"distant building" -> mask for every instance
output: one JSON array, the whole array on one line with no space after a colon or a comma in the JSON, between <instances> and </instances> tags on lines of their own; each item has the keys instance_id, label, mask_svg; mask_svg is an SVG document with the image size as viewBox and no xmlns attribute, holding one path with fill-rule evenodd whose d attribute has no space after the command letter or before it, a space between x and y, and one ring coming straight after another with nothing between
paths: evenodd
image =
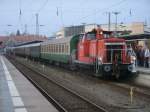
<instances>
[{"instance_id":1,"label":"distant building","mask_svg":"<svg viewBox=\"0 0 150 112\"><path fill-rule=\"evenodd\" d=\"M148 31L148 29L144 24L143 22L132 22L134 23L124 24L122 23L117 25L117 31L131 31L131 35L139 34L143 34L145 31L150 32L150 28ZM85 28L85 32L91 31L93 28L97 28L98 24L88 24L90 25L86 25ZM108 29L108 24L99 24L100 27L104 30L108 31L109 27ZM110 31L115 31L115 25L113 22L110 27Z\"/></svg>"},{"instance_id":2,"label":"distant building","mask_svg":"<svg viewBox=\"0 0 150 112\"><path fill-rule=\"evenodd\" d=\"M63 27L62 29L57 32L56 33L56 39L60 38L64 38L65 37L64 32L65 34L64 29Z\"/></svg>"},{"instance_id":3,"label":"distant building","mask_svg":"<svg viewBox=\"0 0 150 112\"><path fill-rule=\"evenodd\" d=\"M4 47L8 45L8 46L12 46L19 43L22 43L34 41L44 41L48 40L48 38L44 36L40 36L30 35L22 35L18 36L14 35L9 35L11 36L7 36L3 37L5 36L0 36L0 43L1 43L0 47Z\"/></svg>"},{"instance_id":4,"label":"distant building","mask_svg":"<svg viewBox=\"0 0 150 112\"><path fill-rule=\"evenodd\" d=\"M42 41L48 40L48 38L44 36L31 35L27 35L13 36L13 35L9 37L9 40L11 40L18 43L24 42L28 42L37 40Z\"/></svg>"},{"instance_id":5,"label":"distant building","mask_svg":"<svg viewBox=\"0 0 150 112\"><path fill-rule=\"evenodd\" d=\"M62 38L72 36L78 34L83 33L85 28L84 29L84 25L78 25L80 26L75 26L65 27L61 29L61 30L56 33L56 38Z\"/></svg>"},{"instance_id":6,"label":"distant building","mask_svg":"<svg viewBox=\"0 0 150 112\"><path fill-rule=\"evenodd\" d=\"M99 26L104 30L108 31L109 27L108 28L108 24L86 24L84 25L75 26L65 27L61 29L61 30L56 33L56 38L62 38L70 36L77 34L91 31L93 29L98 27ZM144 24L144 22L132 22L134 23L125 24L121 23L117 25L117 31L132 32L129 34L133 35L138 34L142 34L146 32L150 32L150 28L147 28ZM110 27L110 31L115 31L115 23L112 23Z\"/></svg>"}]
</instances>

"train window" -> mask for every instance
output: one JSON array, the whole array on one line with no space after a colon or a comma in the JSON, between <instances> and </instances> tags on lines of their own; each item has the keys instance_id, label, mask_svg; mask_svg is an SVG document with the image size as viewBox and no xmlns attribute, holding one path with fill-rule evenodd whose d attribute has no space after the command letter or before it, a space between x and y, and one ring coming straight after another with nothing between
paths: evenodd
<instances>
[{"instance_id":1,"label":"train window","mask_svg":"<svg viewBox=\"0 0 150 112\"><path fill-rule=\"evenodd\" d=\"M61 47L59 43L58 48L58 53L60 53L60 52Z\"/></svg>"},{"instance_id":2,"label":"train window","mask_svg":"<svg viewBox=\"0 0 150 112\"><path fill-rule=\"evenodd\" d=\"M47 52L47 45L45 45L45 52Z\"/></svg>"},{"instance_id":3,"label":"train window","mask_svg":"<svg viewBox=\"0 0 150 112\"><path fill-rule=\"evenodd\" d=\"M65 46L65 53L67 53L67 43Z\"/></svg>"},{"instance_id":4,"label":"train window","mask_svg":"<svg viewBox=\"0 0 150 112\"><path fill-rule=\"evenodd\" d=\"M61 44L61 53L63 53L63 44Z\"/></svg>"},{"instance_id":5,"label":"train window","mask_svg":"<svg viewBox=\"0 0 150 112\"><path fill-rule=\"evenodd\" d=\"M62 51L64 54L64 43L62 47Z\"/></svg>"},{"instance_id":6,"label":"train window","mask_svg":"<svg viewBox=\"0 0 150 112\"><path fill-rule=\"evenodd\" d=\"M88 33L86 37L88 41L89 40L92 40L96 38L96 34L94 33Z\"/></svg>"},{"instance_id":7,"label":"train window","mask_svg":"<svg viewBox=\"0 0 150 112\"><path fill-rule=\"evenodd\" d=\"M58 51L58 45L56 45L56 54Z\"/></svg>"},{"instance_id":8,"label":"train window","mask_svg":"<svg viewBox=\"0 0 150 112\"><path fill-rule=\"evenodd\" d=\"M63 54L63 43L62 45L62 50L61 48Z\"/></svg>"},{"instance_id":9,"label":"train window","mask_svg":"<svg viewBox=\"0 0 150 112\"><path fill-rule=\"evenodd\" d=\"M51 46L51 51L53 54L53 43Z\"/></svg>"},{"instance_id":10,"label":"train window","mask_svg":"<svg viewBox=\"0 0 150 112\"><path fill-rule=\"evenodd\" d=\"M52 48L53 50L52 50L54 54L54 44L53 43Z\"/></svg>"},{"instance_id":11,"label":"train window","mask_svg":"<svg viewBox=\"0 0 150 112\"><path fill-rule=\"evenodd\" d=\"M59 45L57 45L57 54L59 51Z\"/></svg>"},{"instance_id":12,"label":"train window","mask_svg":"<svg viewBox=\"0 0 150 112\"><path fill-rule=\"evenodd\" d=\"M56 47L58 46L54 45L55 46L54 49L55 54L57 49Z\"/></svg>"},{"instance_id":13,"label":"train window","mask_svg":"<svg viewBox=\"0 0 150 112\"><path fill-rule=\"evenodd\" d=\"M53 53L55 53L55 44L53 44Z\"/></svg>"},{"instance_id":14,"label":"train window","mask_svg":"<svg viewBox=\"0 0 150 112\"><path fill-rule=\"evenodd\" d=\"M64 44L64 53L66 53L66 44Z\"/></svg>"},{"instance_id":15,"label":"train window","mask_svg":"<svg viewBox=\"0 0 150 112\"><path fill-rule=\"evenodd\" d=\"M48 45L46 45L46 52L48 52Z\"/></svg>"},{"instance_id":16,"label":"train window","mask_svg":"<svg viewBox=\"0 0 150 112\"><path fill-rule=\"evenodd\" d=\"M46 45L44 45L44 52L46 52Z\"/></svg>"},{"instance_id":17,"label":"train window","mask_svg":"<svg viewBox=\"0 0 150 112\"><path fill-rule=\"evenodd\" d=\"M43 52L43 48L42 45L40 50L42 51L40 52Z\"/></svg>"},{"instance_id":18,"label":"train window","mask_svg":"<svg viewBox=\"0 0 150 112\"><path fill-rule=\"evenodd\" d=\"M48 46L48 53L49 51L49 44Z\"/></svg>"},{"instance_id":19,"label":"train window","mask_svg":"<svg viewBox=\"0 0 150 112\"><path fill-rule=\"evenodd\" d=\"M46 52L48 52L48 45L46 45Z\"/></svg>"},{"instance_id":20,"label":"train window","mask_svg":"<svg viewBox=\"0 0 150 112\"><path fill-rule=\"evenodd\" d=\"M58 47L57 53L59 53L60 48L58 43L57 47Z\"/></svg>"},{"instance_id":21,"label":"train window","mask_svg":"<svg viewBox=\"0 0 150 112\"><path fill-rule=\"evenodd\" d=\"M61 44L61 53L63 53L63 44Z\"/></svg>"},{"instance_id":22,"label":"train window","mask_svg":"<svg viewBox=\"0 0 150 112\"><path fill-rule=\"evenodd\" d=\"M52 54L52 45L51 43L50 50Z\"/></svg>"},{"instance_id":23,"label":"train window","mask_svg":"<svg viewBox=\"0 0 150 112\"><path fill-rule=\"evenodd\" d=\"M52 44L52 51L54 54L54 44Z\"/></svg>"},{"instance_id":24,"label":"train window","mask_svg":"<svg viewBox=\"0 0 150 112\"><path fill-rule=\"evenodd\" d=\"M60 49L59 45L56 46L58 46L58 50L57 53L58 53Z\"/></svg>"},{"instance_id":25,"label":"train window","mask_svg":"<svg viewBox=\"0 0 150 112\"><path fill-rule=\"evenodd\" d=\"M110 34L103 34L104 38L109 38L110 36Z\"/></svg>"},{"instance_id":26,"label":"train window","mask_svg":"<svg viewBox=\"0 0 150 112\"><path fill-rule=\"evenodd\" d=\"M62 49L63 45L62 43L61 45L61 53L63 53Z\"/></svg>"},{"instance_id":27,"label":"train window","mask_svg":"<svg viewBox=\"0 0 150 112\"><path fill-rule=\"evenodd\" d=\"M49 52L49 45L47 45L47 52Z\"/></svg>"},{"instance_id":28,"label":"train window","mask_svg":"<svg viewBox=\"0 0 150 112\"><path fill-rule=\"evenodd\" d=\"M58 53L60 49L59 47L59 43L57 46L58 47L57 52Z\"/></svg>"},{"instance_id":29,"label":"train window","mask_svg":"<svg viewBox=\"0 0 150 112\"><path fill-rule=\"evenodd\" d=\"M51 43L49 46L49 52L51 52Z\"/></svg>"},{"instance_id":30,"label":"train window","mask_svg":"<svg viewBox=\"0 0 150 112\"><path fill-rule=\"evenodd\" d=\"M54 53L56 53L57 47L58 46L54 45Z\"/></svg>"},{"instance_id":31,"label":"train window","mask_svg":"<svg viewBox=\"0 0 150 112\"><path fill-rule=\"evenodd\" d=\"M65 47L67 48L65 48L66 50L66 54L68 52L67 47L68 49L67 45L67 43Z\"/></svg>"},{"instance_id":32,"label":"train window","mask_svg":"<svg viewBox=\"0 0 150 112\"><path fill-rule=\"evenodd\" d=\"M46 44L44 47L44 52L46 52Z\"/></svg>"},{"instance_id":33,"label":"train window","mask_svg":"<svg viewBox=\"0 0 150 112\"><path fill-rule=\"evenodd\" d=\"M49 44L49 52L51 52L51 44Z\"/></svg>"},{"instance_id":34,"label":"train window","mask_svg":"<svg viewBox=\"0 0 150 112\"><path fill-rule=\"evenodd\" d=\"M58 53L59 52L60 54L61 50L61 44L58 45L59 47Z\"/></svg>"},{"instance_id":35,"label":"train window","mask_svg":"<svg viewBox=\"0 0 150 112\"><path fill-rule=\"evenodd\" d=\"M51 43L51 54L53 51L53 47Z\"/></svg>"},{"instance_id":36,"label":"train window","mask_svg":"<svg viewBox=\"0 0 150 112\"><path fill-rule=\"evenodd\" d=\"M49 47L48 52L50 52L50 43L48 47L48 49Z\"/></svg>"},{"instance_id":37,"label":"train window","mask_svg":"<svg viewBox=\"0 0 150 112\"><path fill-rule=\"evenodd\" d=\"M56 45L54 43L54 54L56 51Z\"/></svg>"},{"instance_id":38,"label":"train window","mask_svg":"<svg viewBox=\"0 0 150 112\"><path fill-rule=\"evenodd\" d=\"M59 53L61 53L61 46L63 45L59 44Z\"/></svg>"},{"instance_id":39,"label":"train window","mask_svg":"<svg viewBox=\"0 0 150 112\"><path fill-rule=\"evenodd\" d=\"M44 46L42 46L43 49L42 50L44 53Z\"/></svg>"},{"instance_id":40,"label":"train window","mask_svg":"<svg viewBox=\"0 0 150 112\"><path fill-rule=\"evenodd\" d=\"M55 45L55 53L57 53L57 45Z\"/></svg>"},{"instance_id":41,"label":"train window","mask_svg":"<svg viewBox=\"0 0 150 112\"><path fill-rule=\"evenodd\" d=\"M43 52L45 52L45 44L43 47Z\"/></svg>"},{"instance_id":42,"label":"train window","mask_svg":"<svg viewBox=\"0 0 150 112\"><path fill-rule=\"evenodd\" d=\"M49 49L49 45L47 45L47 53Z\"/></svg>"},{"instance_id":43,"label":"train window","mask_svg":"<svg viewBox=\"0 0 150 112\"><path fill-rule=\"evenodd\" d=\"M59 44L59 53L61 53L61 44Z\"/></svg>"}]
</instances>

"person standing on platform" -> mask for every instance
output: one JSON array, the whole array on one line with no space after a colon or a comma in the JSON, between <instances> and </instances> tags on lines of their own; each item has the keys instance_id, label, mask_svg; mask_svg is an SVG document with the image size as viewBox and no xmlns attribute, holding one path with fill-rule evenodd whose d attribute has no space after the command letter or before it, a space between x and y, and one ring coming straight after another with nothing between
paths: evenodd
<instances>
[{"instance_id":1,"label":"person standing on platform","mask_svg":"<svg viewBox=\"0 0 150 112\"><path fill-rule=\"evenodd\" d=\"M144 66L144 51L143 46L139 46L139 52L138 50L139 56L139 66L142 67Z\"/></svg>"},{"instance_id":2,"label":"person standing on platform","mask_svg":"<svg viewBox=\"0 0 150 112\"><path fill-rule=\"evenodd\" d=\"M146 68L149 68L149 65L150 53L149 49L146 47L145 49L144 56L145 60L145 64L144 64Z\"/></svg>"}]
</instances>

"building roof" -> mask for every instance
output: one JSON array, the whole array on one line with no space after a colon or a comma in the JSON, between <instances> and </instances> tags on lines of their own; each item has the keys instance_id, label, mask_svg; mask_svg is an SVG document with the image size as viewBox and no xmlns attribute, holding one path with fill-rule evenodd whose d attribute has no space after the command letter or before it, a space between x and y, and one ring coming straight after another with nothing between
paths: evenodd
<instances>
[{"instance_id":1,"label":"building roof","mask_svg":"<svg viewBox=\"0 0 150 112\"><path fill-rule=\"evenodd\" d=\"M37 41L43 41L48 40L48 38L44 36L28 35L22 35L20 36L10 36L9 39L16 42L27 42L39 40Z\"/></svg>"},{"instance_id":2,"label":"building roof","mask_svg":"<svg viewBox=\"0 0 150 112\"><path fill-rule=\"evenodd\" d=\"M130 35L126 35L118 36L122 38L123 38L127 40L131 40L144 39L150 39L150 33L144 33L144 34Z\"/></svg>"},{"instance_id":3,"label":"building roof","mask_svg":"<svg viewBox=\"0 0 150 112\"><path fill-rule=\"evenodd\" d=\"M15 48L17 46L21 46L28 45L35 44L43 42L44 41L33 41L29 42L21 43L15 45Z\"/></svg>"}]
</instances>

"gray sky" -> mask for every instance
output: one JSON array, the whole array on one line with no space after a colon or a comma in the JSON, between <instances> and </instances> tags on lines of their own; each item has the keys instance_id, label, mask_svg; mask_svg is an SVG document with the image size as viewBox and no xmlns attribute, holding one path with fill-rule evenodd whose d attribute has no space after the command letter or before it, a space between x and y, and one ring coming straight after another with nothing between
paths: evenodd
<instances>
[{"instance_id":1,"label":"gray sky","mask_svg":"<svg viewBox=\"0 0 150 112\"><path fill-rule=\"evenodd\" d=\"M35 34L35 14L39 12L39 24L41 25L45 25L40 27L40 34L50 36L60 29L60 28L64 26L77 25L84 23L89 24L93 23L104 24L108 22L108 18L106 12L111 11L109 12L119 11L120 13L118 17L118 22L130 23L131 22L143 22L147 21L148 25L150 25L150 0L0 0L0 35L4 35L9 34L12 32L16 32L17 29L20 29L22 33L25 29L25 24L27 24L27 29L28 33L33 34ZM111 23L115 21L115 17L112 13L111 19ZM8 24L12 25L13 26L8 26ZM20 13L20 8L21 10L21 16Z\"/></svg>"}]
</instances>

